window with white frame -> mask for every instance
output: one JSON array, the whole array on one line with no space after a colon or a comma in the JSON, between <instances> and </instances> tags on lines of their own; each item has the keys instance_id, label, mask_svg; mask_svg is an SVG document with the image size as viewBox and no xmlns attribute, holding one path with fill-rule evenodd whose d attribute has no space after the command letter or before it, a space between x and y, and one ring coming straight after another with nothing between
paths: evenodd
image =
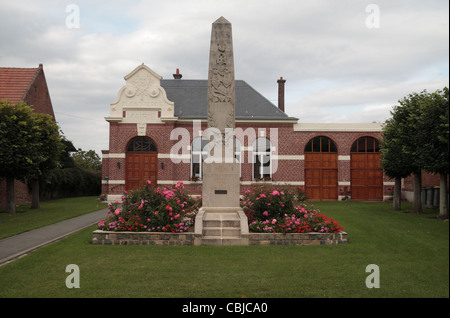
<instances>
[{"instance_id":1,"label":"window with white frame","mask_svg":"<svg viewBox=\"0 0 450 318\"><path fill-rule=\"evenodd\" d=\"M258 137L253 143L253 179L257 180L260 179L264 179L271 178L271 145L270 140L264 137Z\"/></svg>"},{"instance_id":2,"label":"window with white frame","mask_svg":"<svg viewBox=\"0 0 450 318\"><path fill-rule=\"evenodd\" d=\"M208 145L209 141L205 138L201 137L198 137L193 140L191 147L191 178L201 179L203 175L203 161L207 158L208 154ZM235 149L234 156L237 161L241 165L241 142L237 139L235 139L235 143L234 145Z\"/></svg>"},{"instance_id":3,"label":"window with white frame","mask_svg":"<svg viewBox=\"0 0 450 318\"><path fill-rule=\"evenodd\" d=\"M203 174L203 162L208 154L208 150L207 146L209 141L202 137L198 137L193 140L191 147L191 177L194 178L201 179Z\"/></svg>"},{"instance_id":4,"label":"window with white frame","mask_svg":"<svg viewBox=\"0 0 450 318\"><path fill-rule=\"evenodd\" d=\"M235 143L234 145L235 149L235 153L234 153L236 161L239 163L239 167L240 177L241 175L241 143L239 139L235 138Z\"/></svg>"}]
</instances>

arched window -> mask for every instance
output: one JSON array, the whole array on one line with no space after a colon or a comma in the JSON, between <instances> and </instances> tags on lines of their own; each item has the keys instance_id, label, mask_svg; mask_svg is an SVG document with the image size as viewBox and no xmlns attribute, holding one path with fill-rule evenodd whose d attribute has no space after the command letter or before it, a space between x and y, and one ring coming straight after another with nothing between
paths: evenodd
<instances>
[{"instance_id":1,"label":"arched window","mask_svg":"<svg viewBox=\"0 0 450 318\"><path fill-rule=\"evenodd\" d=\"M310 140L307 144L305 148L305 152L316 152L329 153L338 152L334 143L330 138L323 136L317 136Z\"/></svg>"},{"instance_id":2,"label":"arched window","mask_svg":"<svg viewBox=\"0 0 450 318\"><path fill-rule=\"evenodd\" d=\"M262 137L256 139L253 143L253 179L260 179L271 178L271 144L269 139Z\"/></svg>"},{"instance_id":3,"label":"arched window","mask_svg":"<svg viewBox=\"0 0 450 318\"><path fill-rule=\"evenodd\" d=\"M132 139L129 143L127 148L127 152L157 152L157 148L155 143L149 138L145 136L140 136Z\"/></svg>"},{"instance_id":4,"label":"arched window","mask_svg":"<svg viewBox=\"0 0 450 318\"><path fill-rule=\"evenodd\" d=\"M378 140L372 137L362 137L353 143L353 144L351 148L351 152L354 153L358 153L356 152L363 153L368 152L375 153L380 152Z\"/></svg>"}]
</instances>

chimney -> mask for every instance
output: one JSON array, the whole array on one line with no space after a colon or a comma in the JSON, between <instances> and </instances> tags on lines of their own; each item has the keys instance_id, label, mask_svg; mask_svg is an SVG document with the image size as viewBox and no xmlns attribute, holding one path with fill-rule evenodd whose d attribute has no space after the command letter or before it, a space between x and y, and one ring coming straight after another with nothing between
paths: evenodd
<instances>
[{"instance_id":1,"label":"chimney","mask_svg":"<svg viewBox=\"0 0 450 318\"><path fill-rule=\"evenodd\" d=\"M280 110L284 112L285 110L285 103L284 99L285 99L284 87L286 80L285 81L281 76L279 80L277 80L278 86L278 106Z\"/></svg>"},{"instance_id":2,"label":"chimney","mask_svg":"<svg viewBox=\"0 0 450 318\"><path fill-rule=\"evenodd\" d=\"M179 73L179 69L177 67L176 72L176 74L173 74L174 79L180 79L182 78L182 74Z\"/></svg>"}]
</instances>

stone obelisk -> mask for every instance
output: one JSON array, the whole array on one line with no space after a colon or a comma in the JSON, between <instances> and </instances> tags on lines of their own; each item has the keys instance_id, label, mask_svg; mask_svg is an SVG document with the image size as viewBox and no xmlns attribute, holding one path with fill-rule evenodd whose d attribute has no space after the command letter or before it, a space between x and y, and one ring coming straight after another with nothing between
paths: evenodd
<instances>
[{"instance_id":1,"label":"stone obelisk","mask_svg":"<svg viewBox=\"0 0 450 318\"><path fill-rule=\"evenodd\" d=\"M237 245L248 244L248 227L247 218L240 205L240 166L234 157L235 100L234 62L231 23L221 17L212 24L209 68L207 102L208 131L207 138L210 138L209 146L213 146L213 157L210 149L209 153L210 157L206 159L203 164L202 208L198 212L195 223L195 244L222 245Z\"/></svg>"},{"instance_id":2,"label":"stone obelisk","mask_svg":"<svg viewBox=\"0 0 450 318\"><path fill-rule=\"evenodd\" d=\"M239 193L240 187L239 164L234 159L234 144L233 131L235 127L235 86L232 32L231 23L222 17L213 23L212 27L210 53L208 81L207 106L208 127L210 132L210 145L215 147L209 154L215 156L206 160L203 165L203 207L239 207Z\"/></svg>"}]
</instances>

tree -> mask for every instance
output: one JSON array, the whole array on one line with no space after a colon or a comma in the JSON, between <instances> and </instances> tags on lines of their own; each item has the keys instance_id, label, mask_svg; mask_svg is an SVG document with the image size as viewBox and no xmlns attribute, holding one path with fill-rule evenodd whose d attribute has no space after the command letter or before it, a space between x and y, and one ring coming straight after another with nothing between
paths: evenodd
<instances>
[{"instance_id":1,"label":"tree","mask_svg":"<svg viewBox=\"0 0 450 318\"><path fill-rule=\"evenodd\" d=\"M39 188L40 180L45 177L46 174L53 169L59 166L59 157L64 148L61 138L58 131L58 126L54 121L50 115L36 113L35 116L36 123L34 127L35 129L35 138L37 138L40 145L40 155L36 170L31 171L27 178L32 188L32 200L31 209L38 209L40 205L40 195Z\"/></svg>"},{"instance_id":2,"label":"tree","mask_svg":"<svg viewBox=\"0 0 450 318\"><path fill-rule=\"evenodd\" d=\"M400 100L399 105L394 107L391 113L392 118L387 120L383 129L382 156L382 166L387 176L397 179L394 194L394 201L399 199L395 193L399 190L399 181L411 173L414 175L414 190L413 213L421 213L421 171L425 170L429 172L441 174L441 186L443 194L441 205L441 218L449 215L446 201L448 165L448 158L449 154L448 147L448 87L430 94L425 90L420 93L413 93ZM394 209L399 207L395 201Z\"/></svg>"},{"instance_id":3,"label":"tree","mask_svg":"<svg viewBox=\"0 0 450 318\"><path fill-rule=\"evenodd\" d=\"M20 102L13 104L7 101L0 101L0 178L6 179L6 212L11 213L15 213L14 188L14 182L16 179L24 182L31 177L32 178L39 176L52 159L48 157L49 153L45 149L59 146L52 144L54 129L57 124L44 115L37 115L25 102ZM59 131L56 127L56 133Z\"/></svg>"},{"instance_id":4,"label":"tree","mask_svg":"<svg viewBox=\"0 0 450 318\"><path fill-rule=\"evenodd\" d=\"M421 94L414 93L410 94L399 101L400 106L395 106L392 113L393 117L392 123L397 131L397 137L396 146L401 148L397 151L404 157L400 160L397 156L393 159L408 163L404 170L410 170L414 177L413 213L422 213L421 202L421 176L420 149L419 145L421 140L419 125L421 114L420 106L425 95L423 91Z\"/></svg>"},{"instance_id":5,"label":"tree","mask_svg":"<svg viewBox=\"0 0 450 318\"><path fill-rule=\"evenodd\" d=\"M446 86L443 90L437 90L436 92L428 94L421 105L421 112L422 114L419 126L423 140L420 145L422 149L419 156L423 169L431 173L440 174L440 218L448 218L447 185L447 177L449 173L449 91Z\"/></svg>"},{"instance_id":6,"label":"tree","mask_svg":"<svg viewBox=\"0 0 450 318\"><path fill-rule=\"evenodd\" d=\"M98 154L93 150L85 151L81 149L77 149L79 150L73 154L72 157L73 158L76 165L80 168L85 170L97 172L101 172L102 166L101 160Z\"/></svg>"},{"instance_id":7,"label":"tree","mask_svg":"<svg viewBox=\"0 0 450 318\"><path fill-rule=\"evenodd\" d=\"M409 176L416 168L412 165L410 160L403 151L402 144L402 136L399 127L396 123L402 120L403 112L397 111L395 112L391 112L394 118L388 119L383 127L382 135L383 133L383 138L381 142L381 164L385 174L389 177L395 179L394 193L393 198L393 210L401 210L401 179Z\"/></svg>"}]
</instances>

